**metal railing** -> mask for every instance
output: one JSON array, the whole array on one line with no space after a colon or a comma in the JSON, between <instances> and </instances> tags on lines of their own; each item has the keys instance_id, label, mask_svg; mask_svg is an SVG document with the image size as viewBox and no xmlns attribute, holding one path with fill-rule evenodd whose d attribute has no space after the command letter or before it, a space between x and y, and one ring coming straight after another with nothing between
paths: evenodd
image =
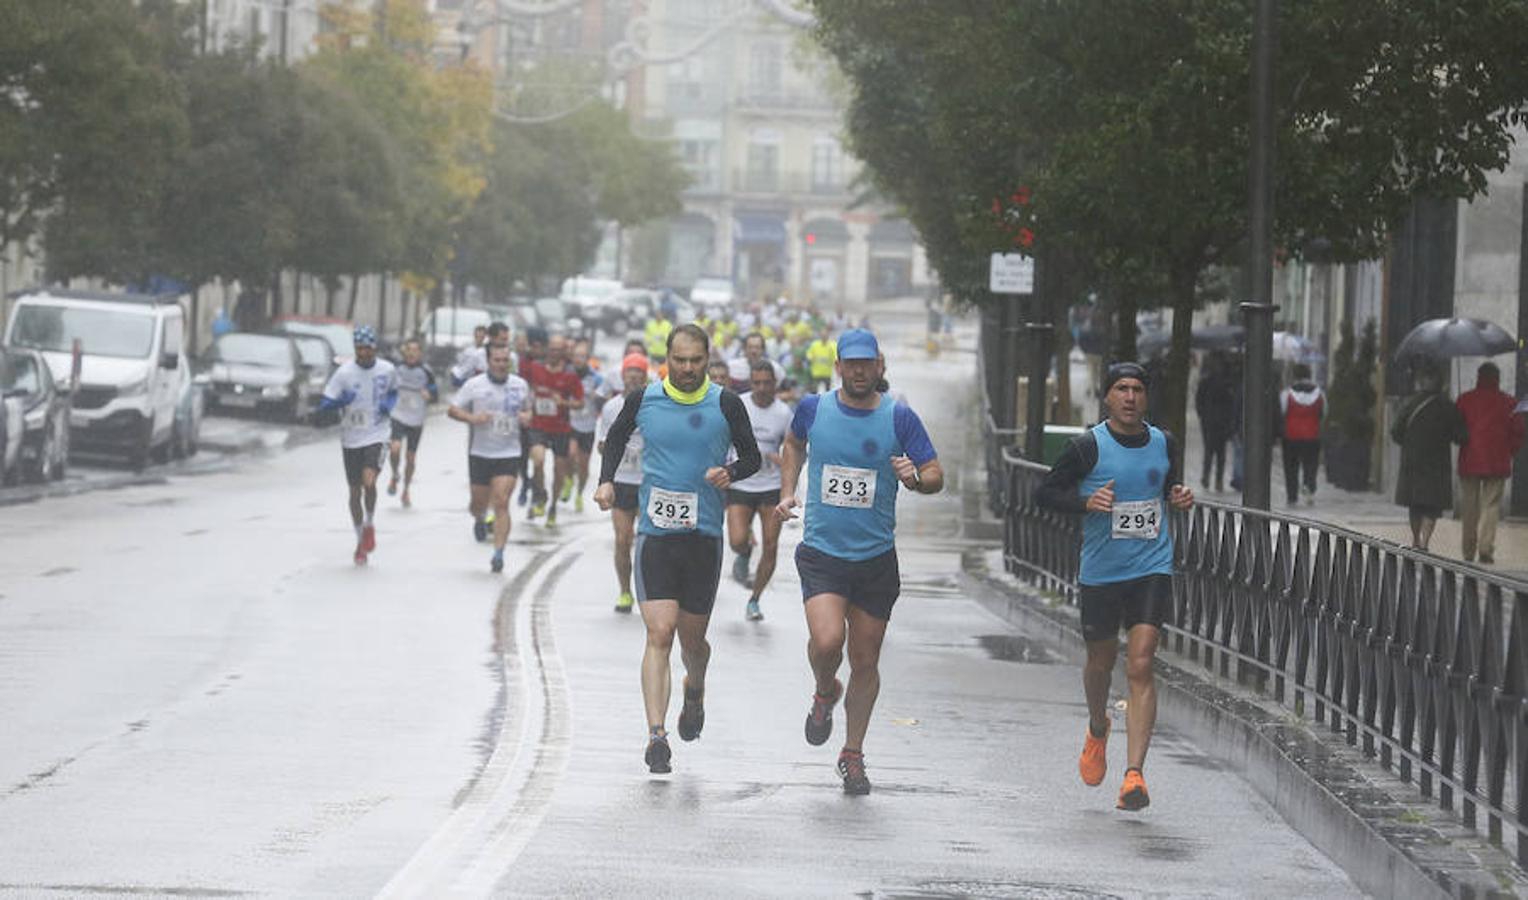
<instances>
[{"instance_id":1,"label":"metal railing","mask_svg":"<svg viewBox=\"0 0 1528 900\"><path fill-rule=\"evenodd\" d=\"M1325 523L1218 502L1199 501L1190 512L1172 514L1176 561L1174 624L1166 627L1166 646L1259 692L1307 721L1328 728L1499 846L1511 835L1518 865L1528 865L1528 830L1519 818L1528 798L1528 584ZM1082 517L1043 509L1032 498L1048 467L1023 459L989 428L986 443L1000 454L1006 569L1015 575L1074 600Z\"/></svg>"}]
</instances>

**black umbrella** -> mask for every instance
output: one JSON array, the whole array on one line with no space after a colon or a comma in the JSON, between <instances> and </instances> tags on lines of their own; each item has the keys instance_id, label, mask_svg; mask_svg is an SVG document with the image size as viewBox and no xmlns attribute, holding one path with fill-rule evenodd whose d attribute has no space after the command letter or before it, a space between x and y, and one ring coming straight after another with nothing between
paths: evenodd
<instances>
[{"instance_id":1,"label":"black umbrella","mask_svg":"<svg viewBox=\"0 0 1528 900\"><path fill-rule=\"evenodd\" d=\"M1245 342L1245 329L1238 325L1223 324L1198 327L1192 329L1190 347L1196 350L1225 350L1240 346ZM1166 352L1171 342L1171 332L1165 329L1142 333L1137 339L1137 352L1144 359Z\"/></svg>"},{"instance_id":2,"label":"black umbrella","mask_svg":"<svg viewBox=\"0 0 1528 900\"><path fill-rule=\"evenodd\" d=\"M1477 356L1490 356L1515 351L1517 343L1513 336L1499 326L1482 320L1462 318L1426 320L1412 329L1401 342L1395 352L1396 358L1419 357L1447 358Z\"/></svg>"}]
</instances>

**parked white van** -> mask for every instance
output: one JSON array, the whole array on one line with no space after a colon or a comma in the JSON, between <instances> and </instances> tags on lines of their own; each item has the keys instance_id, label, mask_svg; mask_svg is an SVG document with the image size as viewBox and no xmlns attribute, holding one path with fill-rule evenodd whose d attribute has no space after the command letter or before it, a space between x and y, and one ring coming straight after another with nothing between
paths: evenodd
<instances>
[{"instance_id":1,"label":"parked white van","mask_svg":"<svg viewBox=\"0 0 1528 900\"><path fill-rule=\"evenodd\" d=\"M70 419L71 450L105 452L123 456L138 469L152 456L166 459L173 453L194 452L200 425L201 410L184 347L184 313L176 297L44 288L23 292L15 297L4 337L5 345L41 350L56 380L67 385L71 374L73 344L78 339L82 352L80 382Z\"/></svg>"}]
</instances>

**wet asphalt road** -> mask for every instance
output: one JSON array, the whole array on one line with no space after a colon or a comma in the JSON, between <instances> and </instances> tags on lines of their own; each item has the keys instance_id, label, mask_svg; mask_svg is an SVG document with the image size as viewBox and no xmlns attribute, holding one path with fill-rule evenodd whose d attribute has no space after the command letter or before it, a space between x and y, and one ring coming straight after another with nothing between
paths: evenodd
<instances>
[{"instance_id":1,"label":"wet asphalt road","mask_svg":"<svg viewBox=\"0 0 1528 900\"><path fill-rule=\"evenodd\" d=\"M1113 741L1105 786L1084 788L1074 768L1084 720L1078 672L1026 641L959 591L959 498L903 498L901 552L906 585L883 653L883 690L865 749L875 793L846 799L833 771L837 740L813 749L800 736L810 688L791 530L762 624L743 621L744 589L726 581L713 622L706 733L695 744L676 742L673 775L650 777L640 761L645 733L637 677L642 625L609 610L615 594L608 521L591 507L554 532L517 518L506 577L489 575L486 550L469 539L462 429L438 417L427 428L413 510L383 497L373 565L353 568L338 448L328 440L220 473L0 510L0 894L399 896L1354 896L1352 884L1239 780L1162 722L1147 768L1154 806L1135 816L1114 811L1124 740ZM932 364L912 350L914 334L884 319L892 381L922 410L948 466L964 446L973 357L961 351Z\"/></svg>"}]
</instances>

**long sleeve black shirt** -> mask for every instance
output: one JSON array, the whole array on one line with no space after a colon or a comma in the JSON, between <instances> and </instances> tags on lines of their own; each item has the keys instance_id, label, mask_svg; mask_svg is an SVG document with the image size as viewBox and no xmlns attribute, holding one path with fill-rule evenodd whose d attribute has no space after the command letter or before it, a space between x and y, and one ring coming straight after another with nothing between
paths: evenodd
<instances>
[{"instance_id":1,"label":"long sleeve black shirt","mask_svg":"<svg viewBox=\"0 0 1528 900\"><path fill-rule=\"evenodd\" d=\"M1086 511L1087 498L1078 494L1078 487L1096 465L1099 457L1097 442L1094 432L1090 429L1070 441L1044 480L1035 490L1034 497L1041 506L1063 512L1082 513ZM1182 483L1178 450L1174 436L1163 429L1166 440L1169 463L1168 473L1163 482L1163 497L1169 497L1173 487ZM1123 434L1109 427L1109 435L1121 445L1134 450L1149 444L1149 431L1144 430L1137 434Z\"/></svg>"},{"instance_id":2,"label":"long sleeve black shirt","mask_svg":"<svg viewBox=\"0 0 1528 900\"><path fill-rule=\"evenodd\" d=\"M729 426L730 438L739 458L725 467L733 483L746 479L757 472L761 466L762 460L747 411L738 395L728 390L723 390L720 397L720 408ZM646 387L627 393L622 408L606 435L599 480L601 484L613 481L629 440L637 426L637 415L642 403Z\"/></svg>"}]
</instances>

